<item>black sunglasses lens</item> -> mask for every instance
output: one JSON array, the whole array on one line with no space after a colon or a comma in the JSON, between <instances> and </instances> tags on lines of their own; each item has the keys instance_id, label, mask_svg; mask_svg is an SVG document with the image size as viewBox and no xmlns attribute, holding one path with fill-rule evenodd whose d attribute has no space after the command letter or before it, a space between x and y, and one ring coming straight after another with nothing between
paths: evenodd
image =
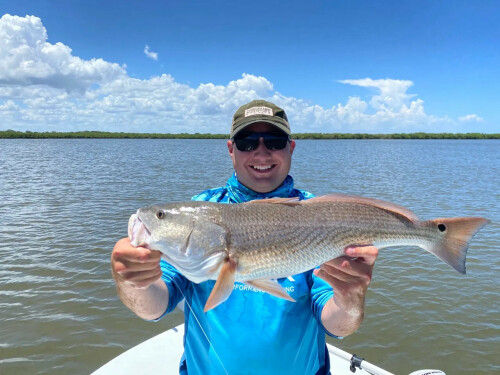
<instances>
[{"instance_id":1,"label":"black sunglasses lens","mask_svg":"<svg viewBox=\"0 0 500 375\"><path fill-rule=\"evenodd\" d=\"M265 145L267 149L272 151L281 150L285 148L289 140L288 135L276 135L268 133L248 133L234 139L236 146L239 151L252 151L258 148L260 137L262 137Z\"/></svg>"},{"instance_id":2,"label":"black sunglasses lens","mask_svg":"<svg viewBox=\"0 0 500 375\"><path fill-rule=\"evenodd\" d=\"M258 146L259 142L259 139L245 138L241 139L235 139L236 146L239 151L251 151L255 150Z\"/></svg>"},{"instance_id":3,"label":"black sunglasses lens","mask_svg":"<svg viewBox=\"0 0 500 375\"><path fill-rule=\"evenodd\" d=\"M272 150L270 151L280 150L284 149L286 147L288 140L287 138L276 138L278 139L274 139L264 140L264 143L267 149Z\"/></svg>"}]
</instances>

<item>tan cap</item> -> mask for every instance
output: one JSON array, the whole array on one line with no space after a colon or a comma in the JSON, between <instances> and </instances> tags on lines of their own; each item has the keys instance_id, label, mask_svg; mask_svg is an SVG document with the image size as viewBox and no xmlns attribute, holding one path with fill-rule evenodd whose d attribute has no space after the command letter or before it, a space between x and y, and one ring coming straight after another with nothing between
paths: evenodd
<instances>
[{"instance_id":1,"label":"tan cap","mask_svg":"<svg viewBox=\"0 0 500 375\"><path fill-rule=\"evenodd\" d=\"M231 139L239 132L250 125L259 122L265 122L277 127L282 131L289 135L291 134L291 131L285 111L281 108L272 103L262 100L255 100L251 102L241 106L235 113L233 117L230 136Z\"/></svg>"}]
</instances>

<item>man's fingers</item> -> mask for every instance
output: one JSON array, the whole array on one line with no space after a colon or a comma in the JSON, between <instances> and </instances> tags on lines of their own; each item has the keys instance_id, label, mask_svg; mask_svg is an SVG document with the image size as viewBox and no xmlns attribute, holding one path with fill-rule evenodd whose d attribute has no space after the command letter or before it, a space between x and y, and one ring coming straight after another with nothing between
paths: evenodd
<instances>
[{"instance_id":1,"label":"man's fingers","mask_svg":"<svg viewBox=\"0 0 500 375\"><path fill-rule=\"evenodd\" d=\"M323 269L319 268L319 269L314 270L314 274L318 277L322 279L332 286L337 284L338 283L344 283L344 282L339 280Z\"/></svg>"},{"instance_id":2,"label":"man's fingers","mask_svg":"<svg viewBox=\"0 0 500 375\"><path fill-rule=\"evenodd\" d=\"M146 248L139 247L135 248L131 247L129 248L123 248L117 249L113 251L113 258L116 260L125 260L130 262L143 263L147 263L153 261L159 261L161 257L161 252L154 250L150 250Z\"/></svg>"},{"instance_id":3,"label":"man's fingers","mask_svg":"<svg viewBox=\"0 0 500 375\"><path fill-rule=\"evenodd\" d=\"M365 245L361 246L350 246L345 249L344 253L348 256L353 258L357 258L361 262L369 265L373 265L378 255L378 250L375 246L369 245Z\"/></svg>"},{"instance_id":4,"label":"man's fingers","mask_svg":"<svg viewBox=\"0 0 500 375\"><path fill-rule=\"evenodd\" d=\"M364 283L368 284L370 282L372 273L371 266L366 265L361 263L353 264L356 260L349 260L344 258L337 262L333 265L328 262L320 266L321 270L330 275L337 280L347 283Z\"/></svg>"},{"instance_id":5,"label":"man's fingers","mask_svg":"<svg viewBox=\"0 0 500 375\"><path fill-rule=\"evenodd\" d=\"M346 279L353 277L362 277L366 275L371 275L373 266L372 264L367 264L362 261L358 258L354 259L350 259L345 257L340 257L324 263L320 266L328 272L337 275L339 272L339 277L345 281L349 281Z\"/></svg>"},{"instance_id":6,"label":"man's fingers","mask_svg":"<svg viewBox=\"0 0 500 375\"><path fill-rule=\"evenodd\" d=\"M120 253L118 254L113 254L113 260L116 262L120 262L125 264L129 267L140 266L138 265L142 264L146 265L159 263L161 257L161 253L157 254L147 253L151 251L146 249L148 252L132 254L127 254L125 255Z\"/></svg>"},{"instance_id":7,"label":"man's fingers","mask_svg":"<svg viewBox=\"0 0 500 375\"><path fill-rule=\"evenodd\" d=\"M136 273L128 275L124 275L123 280L124 278L125 282L139 289L148 287L162 276L161 269L153 271Z\"/></svg>"},{"instance_id":8,"label":"man's fingers","mask_svg":"<svg viewBox=\"0 0 500 375\"><path fill-rule=\"evenodd\" d=\"M326 262L319 267L321 268L314 273L329 283L332 287L338 291L343 289L348 290L350 285L355 288L361 288L365 291L371 281L374 263L378 254L378 249L373 246L370 245L366 246L361 246L349 247L345 249L346 256L339 257Z\"/></svg>"},{"instance_id":9,"label":"man's fingers","mask_svg":"<svg viewBox=\"0 0 500 375\"><path fill-rule=\"evenodd\" d=\"M159 263L161 256L161 252L141 247L134 247L130 245L130 240L127 238L123 238L116 243L112 253L112 270L118 278L131 283L136 286L139 281L142 285L148 283L143 280L156 279L161 275L161 269Z\"/></svg>"},{"instance_id":10,"label":"man's fingers","mask_svg":"<svg viewBox=\"0 0 500 375\"><path fill-rule=\"evenodd\" d=\"M116 272L120 273L132 271L134 272L147 271L157 268L159 264L157 260L152 260L145 262L136 262L122 259L115 262L115 266L114 268Z\"/></svg>"}]
</instances>

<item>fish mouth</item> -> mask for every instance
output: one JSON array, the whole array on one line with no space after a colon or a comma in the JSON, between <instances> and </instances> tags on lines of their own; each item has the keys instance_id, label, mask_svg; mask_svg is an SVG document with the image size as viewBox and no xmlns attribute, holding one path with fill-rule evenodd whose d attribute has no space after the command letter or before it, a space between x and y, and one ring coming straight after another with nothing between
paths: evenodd
<instances>
[{"instance_id":1,"label":"fish mouth","mask_svg":"<svg viewBox=\"0 0 500 375\"><path fill-rule=\"evenodd\" d=\"M139 246L148 248L151 236L151 233L142 221L137 214L132 214L129 220L128 229L128 236L130 240L131 245L135 247Z\"/></svg>"}]
</instances>

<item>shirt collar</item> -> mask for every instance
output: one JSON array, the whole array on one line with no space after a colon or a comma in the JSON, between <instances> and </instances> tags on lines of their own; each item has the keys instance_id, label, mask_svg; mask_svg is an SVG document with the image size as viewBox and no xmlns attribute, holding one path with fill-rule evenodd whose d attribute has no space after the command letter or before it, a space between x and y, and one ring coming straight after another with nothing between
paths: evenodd
<instances>
[{"instance_id":1,"label":"shirt collar","mask_svg":"<svg viewBox=\"0 0 500 375\"><path fill-rule=\"evenodd\" d=\"M285 198L290 197L294 187L294 182L292 177L288 175L282 184L276 189L270 192L266 193L259 193L252 190L240 183L237 178L236 173L232 173L234 174L229 179L226 186L229 194L230 201L233 203L241 203L257 199L264 199L269 198L280 197Z\"/></svg>"}]
</instances>

